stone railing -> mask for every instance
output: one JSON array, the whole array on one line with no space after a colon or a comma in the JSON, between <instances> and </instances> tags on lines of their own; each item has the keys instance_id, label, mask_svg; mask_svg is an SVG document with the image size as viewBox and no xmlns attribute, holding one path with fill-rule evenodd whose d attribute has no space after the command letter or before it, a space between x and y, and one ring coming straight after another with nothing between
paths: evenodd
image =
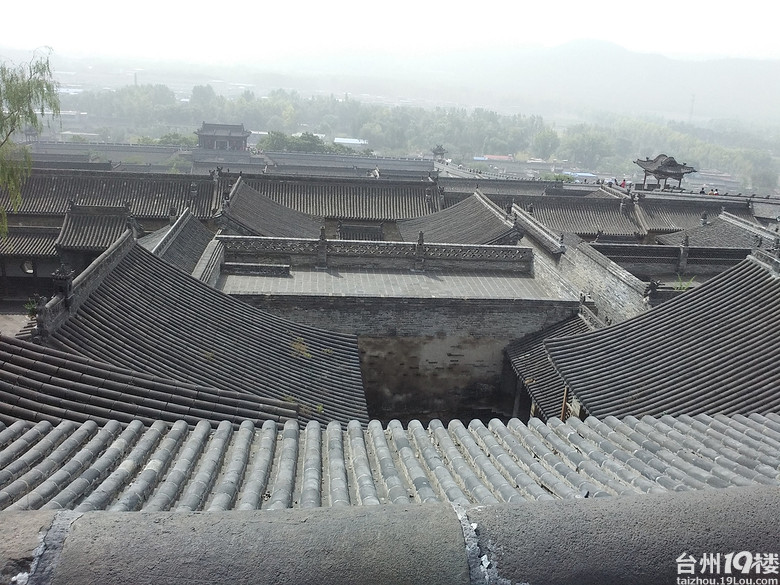
<instances>
[{"instance_id":1,"label":"stone railing","mask_svg":"<svg viewBox=\"0 0 780 585\"><path fill-rule=\"evenodd\" d=\"M780 274L780 258L764 250L754 250L751 257L754 260L764 265L776 274Z\"/></svg>"},{"instance_id":2,"label":"stone railing","mask_svg":"<svg viewBox=\"0 0 780 585\"><path fill-rule=\"evenodd\" d=\"M533 253L531 249L514 246L468 245L427 243L330 240L323 239L269 238L245 236L218 236L216 237L225 247L226 260L232 263L241 262L269 262L288 263L294 267L315 266L319 268L344 267L365 267L395 269L408 268L418 270L448 268L469 270L476 269L532 273L533 263Z\"/></svg>"},{"instance_id":3,"label":"stone railing","mask_svg":"<svg viewBox=\"0 0 780 585\"><path fill-rule=\"evenodd\" d=\"M225 248L226 253L247 253L256 254L260 253L283 254L317 254L318 239L289 238L272 238L252 236L237 236L217 235L216 238Z\"/></svg>"}]
</instances>

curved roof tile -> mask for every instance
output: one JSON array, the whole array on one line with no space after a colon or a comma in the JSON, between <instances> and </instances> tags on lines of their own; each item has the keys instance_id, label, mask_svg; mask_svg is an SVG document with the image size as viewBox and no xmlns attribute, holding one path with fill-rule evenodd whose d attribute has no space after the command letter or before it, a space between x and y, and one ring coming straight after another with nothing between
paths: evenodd
<instances>
[{"instance_id":1,"label":"curved roof tile","mask_svg":"<svg viewBox=\"0 0 780 585\"><path fill-rule=\"evenodd\" d=\"M550 361L544 346L544 340L568 336L592 330L583 318L577 315L542 331L525 337L509 345L505 350L513 369L539 409L544 419L560 416L564 392L564 382Z\"/></svg>"},{"instance_id":2,"label":"curved roof tile","mask_svg":"<svg viewBox=\"0 0 780 585\"><path fill-rule=\"evenodd\" d=\"M413 505L439 501L466 505L703 490L753 485L780 485L776 469L780 463L780 416L754 414L749 417L634 417L542 422L532 418L526 426L518 420L443 424L435 419L426 427L414 420L405 428L396 420L384 427L377 421L328 424L266 421L260 429L248 422L235 429L224 423L214 430L204 423L190 428L181 421L144 426L135 420L124 428L115 421L51 424L16 421L0 427L0 510L24 509L217 511L395 504Z\"/></svg>"},{"instance_id":3,"label":"curved roof tile","mask_svg":"<svg viewBox=\"0 0 780 585\"><path fill-rule=\"evenodd\" d=\"M349 420L353 418L368 421L356 338L294 323L259 310L207 286L158 258L136 244L67 321L51 335L51 343L62 349L97 360L175 380L287 401L300 407L302 418Z\"/></svg>"},{"instance_id":4,"label":"curved roof tile","mask_svg":"<svg viewBox=\"0 0 780 585\"><path fill-rule=\"evenodd\" d=\"M61 229L57 227L23 227L9 226L7 238L0 238L0 255L4 256L45 257L54 257L56 253L55 244Z\"/></svg>"},{"instance_id":5,"label":"curved roof tile","mask_svg":"<svg viewBox=\"0 0 780 585\"><path fill-rule=\"evenodd\" d=\"M138 243L146 249L189 274L193 272L209 242L213 239L213 234L187 209L179 217L174 224L165 227L139 239Z\"/></svg>"},{"instance_id":6,"label":"curved roof tile","mask_svg":"<svg viewBox=\"0 0 780 585\"><path fill-rule=\"evenodd\" d=\"M656 240L660 243L666 245L680 245L687 235L689 246L750 249L756 248L771 249L778 234L767 230L754 223L741 221L737 222L727 220L720 217L716 217L705 225L700 225L681 231L657 236Z\"/></svg>"},{"instance_id":7,"label":"curved roof tile","mask_svg":"<svg viewBox=\"0 0 780 585\"><path fill-rule=\"evenodd\" d=\"M127 207L101 206L94 206L86 207L75 205L66 214L60 234L55 244L57 250L77 250L104 251L124 233L127 228L130 219Z\"/></svg>"},{"instance_id":8,"label":"curved roof tile","mask_svg":"<svg viewBox=\"0 0 780 585\"><path fill-rule=\"evenodd\" d=\"M503 218L504 214L494 206L474 193L469 198L443 210L420 218L398 221L397 226L404 241L417 241L420 230L424 233L425 240L431 242L444 242L458 244L491 244L516 233L512 225Z\"/></svg>"},{"instance_id":9,"label":"curved roof tile","mask_svg":"<svg viewBox=\"0 0 780 585\"><path fill-rule=\"evenodd\" d=\"M780 352L780 278L751 257L696 288L641 315L606 329L545 341L550 358L572 393L576 395L590 415L600 416L718 413L731 414L780 410L780 370L776 367Z\"/></svg>"},{"instance_id":10,"label":"curved roof tile","mask_svg":"<svg viewBox=\"0 0 780 585\"><path fill-rule=\"evenodd\" d=\"M312 216L353 220L393 220L419 217L436 211L437 207L431 205L431 198L426 190L431 188L431 183L423 181L381 181L365 179L284 178L244 178L245 183L278 204Z\"/></svg>"},{"instance_id":11,"label":"curved roof tile","mask_svg":"<svg viewBox=\"0 0 780 585\"><path fill-rule=\"evenodd\" d=\"M229 206L224 209L223 213L226 217L254 235L270 237L303 237L314 238L319 237L321 222L312 215L301 212L276 202L247 185L240 177L231 195Z\"/></svg>"},{"instance_id":12,"label":"curved roof tile","mask_svg":"<svg viewBox=\"0 0 780 585\"><path fill-rule=\"evenodd\" d=\"M679 200L646 198L639 205L641 222L650 232L674 232L694 228L701 225L702 215L706 213L708 217L713 218L720 214L724 210L744 220L755 223L752 212L746 205L716 200L704 200L693 198L689 201Z\"/></svg>"},{"instance_id":13,"label":"curved roof tile","mask_svg":"<svg viewBox=\"0 0 780 585\"><path fill-rule=\"evenodd\" d=\"M629 237L646 234L636 216L636 206L623 201L614 199L565 197L539 197L528 202L528 206L532 206L532 212L535 218L553 231L574 233L582 237L594 237L598 235Z\"/></svg>"},{"instance_id":14,"label":"curved roof tile","mask_svg":"<svg viewBox=\"0 0 780 585\"><path fill-rule=\"evenodd\" d=\"M193 426L203 419L216 425L223 421L239 424L245 420L284 420L296 418L296 409L290 404L280 400L264 399L252 394L177 382L121 368L4 336L0 336L0 420L23 418L33 421L46 420L55 423L65 420L84 422L90 420L106 422L113 419L126 423L137 419L148 425L158 420L173 422L183 420Z\"/></svg>"},{"instance_id":15,"label":"curved roof tile","mask_svg":"<svg viewBox=\"0 0 780 585\"><path fill-rule=\"evenodd\" d=\"M168 218L172 207L180 210L189 206L193 214L202 219L211 217L216 210L214 181L208 177L170 174L151 174L109 171L64 171L35 169L22 188L22 201L16 213L20 215L64 215L67 211L71 200L83 205L106 206L119 206L129 202L130 214L137 219L154 218ZM0 189L0 204L11 210L7 193Z\"/></svg>"}]
</instances>

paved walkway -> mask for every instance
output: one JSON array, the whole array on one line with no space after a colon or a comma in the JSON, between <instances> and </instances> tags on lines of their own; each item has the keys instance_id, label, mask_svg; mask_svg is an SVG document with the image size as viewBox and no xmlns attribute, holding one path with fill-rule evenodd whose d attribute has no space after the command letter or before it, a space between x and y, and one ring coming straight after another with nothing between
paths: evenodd
<instances>
[{"instance_id":1,"label":"paved walkway","mask_svg":"<svg viewBox=\"0 0 780 585\"><path fill-rule=\"evenodd\" d=\"M217 288L228 294L254 294L387 297L412 298L559 299L558 295L551 294L541 283L532 277L506 272L446 272L432 271L417 273L408 271L342 270L331 269L326 271L306 270L293 270L289 276L264 276L226 275L221 278Z\"/></svg>"},{"instance_id":2,"label":"paved walkway","mask_svg":"<svg viewBox=\"0 0 780 585\"><path fill-rule=\"evenodd\" d=\"M9 301L0 301L0 333L6 335L13 336L26 325L28 319L23 305L24 303L20 301L15 302Z\"/></svg>"}]
</instances>

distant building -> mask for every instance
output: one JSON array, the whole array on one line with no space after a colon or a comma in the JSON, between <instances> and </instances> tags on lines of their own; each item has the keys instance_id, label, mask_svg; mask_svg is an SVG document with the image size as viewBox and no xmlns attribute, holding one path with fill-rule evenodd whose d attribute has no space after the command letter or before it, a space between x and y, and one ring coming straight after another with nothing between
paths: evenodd
<instances>
[{"instance_id":1,"label":"distant building","mask_svg":"<svg viewBox=\"0 0 780 585\"><path fill-rule=\"evenodd\" d=\"M204 121L200 129L195 132L198 137L198 147L209 150L218 150L243 151L247 150L247 139L252 133L244 129L243 124L217 124L207 123Z\"/></svg>"},{"instance_id":2,"label":"distant building","mask_svg":"<svg viewBox=\"0 0 780 585\"><path fill-rule=\"evenodd\" d=\"M334 144L342 145L352 147L364 147L368 146L368 141L363 139L353 138L348 138L336 137L333 141Z\"/></svg>"},{"instance_id":3,"label":"distant building","mask_svg":"<svg viewBox=\"0 0 780 585\"><path fill-rule=\"evenodd\" d=\"M653 159L638 160L634 161L644 172L644 177L642 185L642 189L648 189L647 181L648 175L653 176L656 180L659 187L663 180L663 189L667 188L669 179L676 180L678 183L677 189L681 189L681 183L683 176L697 171L685 163L680 164L672 157L662 154L660 154Z\"/></svg>"}]
</instances>

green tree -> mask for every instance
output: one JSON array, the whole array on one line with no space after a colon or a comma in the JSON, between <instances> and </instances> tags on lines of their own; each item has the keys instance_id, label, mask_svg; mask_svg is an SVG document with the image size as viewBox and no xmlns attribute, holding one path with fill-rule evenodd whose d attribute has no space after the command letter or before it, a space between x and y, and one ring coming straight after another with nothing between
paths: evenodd
<instances>
[{"instance_id":1,"label":"green tree","mask_svg":"<svg viewBox=\"0 0 780 585\"><path fill-rule=\"evenodd\" d=\"M560 151L572 162L580 165L588 169L595 170L601 160L611 156L614 152L614 141L611 135L607 132L588 125L580 124L569 129L561 142Z\"/></svg>"},{"instance_id":2,"label":"green tree","mask_svg":"<svg viewBox=\"0 0 780 585\"><path fill-rule=\"evenodd\" d=\"M556 131L552 129L543 129L534 136L531 148L532 155L541 159L546 160L556 151L560 144L560 139Z\"/></svg>"},{"instance_id":3,"label":"green tree","mask_svg":"<svg viewBox=\"0 0 780 585\"><path fill-rule=\"evenodd\" d=\"M21 201L21 190L31 171L32 163L29 151L25 146L16 144L13 139L18 133L39 132L43 129L43 120L50 115L55 118L60 115L60 105L58 95L58 86L53 77L48 53L44 55L35 55L29 62L18 65L4 62L0 63L0 189L7 191L12 209L17 209ZM7 221L6 208L0 204L0 233L4 238L7 233Z\"/></svg>"},{"instance_id":4,"label":"green tree","mask_svg":"<svg viewBox=\"0 0 780 585\"><path fill-rule=\"evenodd\" d=\"M183 135L177 132L170 133L167 133L161 136L156 142L158 145L173 146L193 147L197 145L197 139L195 135Z\"/></svg>"}]
</instances>

